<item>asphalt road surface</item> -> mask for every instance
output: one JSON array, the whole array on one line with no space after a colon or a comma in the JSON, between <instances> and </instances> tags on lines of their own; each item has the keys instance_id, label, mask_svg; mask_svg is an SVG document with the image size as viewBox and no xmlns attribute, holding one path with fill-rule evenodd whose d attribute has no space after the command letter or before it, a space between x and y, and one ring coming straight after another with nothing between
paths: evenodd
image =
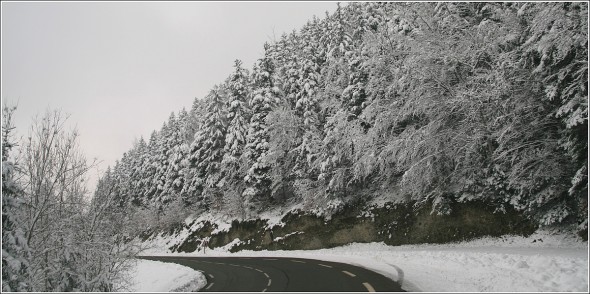
<instances>
[{"instance_id":1,"label":"asphalt road surface","mask_svg":"<svg viewBox=\"0 0 590 294\"><path fill-rule=\"evenodd\" d=\"M399 284L382 275L366 269L348 264L300 258L254 257L167 257L152 256L140 258L151 260L180 264L204 272L207 278L207 285L200 291L207 292L354 292L404 292Z\"/></svg>"}]
</instances>

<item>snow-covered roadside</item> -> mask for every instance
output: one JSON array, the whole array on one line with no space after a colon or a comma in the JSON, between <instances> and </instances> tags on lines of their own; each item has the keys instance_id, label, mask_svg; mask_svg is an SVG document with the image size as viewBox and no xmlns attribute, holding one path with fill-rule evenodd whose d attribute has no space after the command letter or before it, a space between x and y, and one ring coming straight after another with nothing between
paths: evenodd
<instances>
[{"instance_id":1,"label":"snow-covered roadside","mask_svg":"<svg viewBox=\"0 0 590 294\"><path fill-rule=\"evenodd\" d=\"M374 270L402 283L402 287L407 291L449 292L588 292L588 243L580 241L570 235L547 231L540 231L526 238L517 236L506 236L498 238L484 238L462 243L389 246L382 243L354 244L330 249L286 251L244 251L232 253L222 249L196 253L168 253L152 249L151 253L182 256L269 256L311 258L315 259L350 263Z\"/></svg>"},{"instance_id":2,"label":"snow-covered roadside","mask_svg":"<svg viewBox=\"0 0 590 294\"><path fill-rule=\"evenodd\" d=\"M124 292L189 292L198 291L206 285L207 281L203 273L181 265L156 261L144 260L137 260L129 272L130 284L127 289L120 289Z\"/></svg>"}]
</instances>

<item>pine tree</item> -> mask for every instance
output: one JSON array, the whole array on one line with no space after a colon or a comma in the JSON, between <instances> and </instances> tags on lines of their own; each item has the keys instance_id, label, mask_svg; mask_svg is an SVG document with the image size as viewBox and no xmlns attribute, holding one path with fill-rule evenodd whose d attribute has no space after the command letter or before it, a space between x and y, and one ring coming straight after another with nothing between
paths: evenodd
<instances>
[{"instance_id":1,"label":"pine tree","mask_svg":"<svg viewBox=\"0 0 590 294\"><path fill-rule=\"evenodd\" d=\"M181 148L184 155L180 162L181 176L183 184L180 195L184 204L188 206L194 204L196 201L196 195L200 196L201 190L197 190L201 185L196 177L196 165L192 165L191 151L196 149L198 143L196 140L199 134L199 131L203 124L206 113L206 101L195 98L186 118L183 122L183 140L184 142Z\"/></svg>"},{"instance_id":2,"label":"pine tree","mask_svg":"<svg viewBox=\"0 0 590 294\"><path fill-rule=\"evenodd\" d=\"M172 148L169 144L171 133L171 129L169 124L170 120L168 122L164 122L160 131L159 132L158 140L156 142L156 153L154 161L156 173L155 178L156 189L155 200L160 207L166 203L170 200L165 192L166 179L169 161L168 162L168 157L170 152ZM170 119L176 120L174 115L172 112Z\"/></svg>"},{"instance_id":3,"label":"pine tree","mask_svg":"<svg viewBox=\"0 0 590 294\"><path fill-rule=\"evenodd\" d=\"M271 54L270 46L265 43L265 56L257 62L254 68L253 77L253 88L252 98L250 104L252 115L249 126L245 154L251 164L250 168L244 179L248 188L244 192L246 207L249 213L253 213L263 208L265 204L269 203L271 181L269 173L270 166L265 157L268 150L268 127L266 121L266 117L273 107L278 101L279 89L275 86L274 77L275 69Z\"/></svg>"},{"instance_id":4,"label":"pine tree","mask_svg":"<svg viewBox=\"0 0 590 294\"><path fill-rule=\"evenodd\" d=\"M348 77L348 86L342 91L342 97L344 104L351 114L351 118L358 118L362 111L366 105L365 103L367 99L367 85L369 76L367 70L367 57L364 48L358 47L353 50L349 51L345 59L347 63L349 76Z\"/></svg>"},{"instance_id":5,"label":"pine tree","mask_svg":"<svg viewBox=\"0 0 590 294\"><path fill-rule=\"evenodd\" d=\"M136 206L140 206L143 200L143 192L144 186L142 168L146 162L148 154L147 144L142 136L134 145L132 152L133 156L132 157L130 180L131 191L130 192L130 204Z\"/></svg>"},{"instance_id":6,"label":"pine tree","mask_svg":"<svg viewBox=\"0 0 590 294\"><path fill-rule=\"evenodd\" d=\"M156 195L158 179L157 180L158 161L159 157L158 150L159 133L157 131L153 131L150 136L147 147L146 159L142 168L142 184L143 188L142 192L144 201L144 203L151 203Z\"/></svg>"},{"instance_id":7,"label":"pine tree","mask_svg":"<svg viewBox=\"0 0 590 294\"><path fill-rule=\"evenodd\" d=\"M318 147L321 140L321 121L319 111L319 101L320 97L319 92L322 87L321 82L320 69L324 62L325 56L325 52L320 41L321 34L318 20L314 18L314 21L307 24L302 31L302 37L309 42L302 42L303 46L300 50L301 60L299 66L298 92L296 94L296 103L295 108L297 112L303 119L303 131L301 144L297 148L299 155L295 172L299 177L308 177L310 173L313 169L312 164L316 159L319 153Z\"/></svg>"},{"instance_id":8,"label":"pine tree","mask_svg":"<svg viewBox=\"0 0 590 294\"><path fill-rule=\"evenodd\" d=\"M183 128L183 122L187 120L188 113L183 109L179 114L177 119L172 115L168 123L170 130L167 143L169 150L167 154L168 168L166 172L166 178L164 186L164 192L173 200L178 196L183 187L182 166L182 161L186 154L187 149L183 137L185 131Z\"/></svg>"},{"instance_id":9,"label":"pine tree","mask_svg":"<svg viewBox=\"0 0 590 294\"><path fill-rule=\"evenodd\" d=\"M124 167L123 160L127 155L127 151L123 155L123 159L119 160L116 160L113 169L113 174L112 174L115 193L116 197L115 197L114 201L118 207L125 207L128 202L128 195L129 175Z\"/></svg>"},{"instance_id":10,"label":"pine tree","mask_svg":"<svg viewBox=\"0 0 590 294\"><path fill-rule=\"evenodd\" d=\"M248 87L248 72L241 67L242 62L236 59L234 67L235 69L228 82L227 88L228 94L228 106L227 119L228 123L225 141L225 154L224 161L235 162L241 156L246 140L248 123L250 117L247 105Z\"/></svg>"},{"instance_id":11,"label":"pine tree","mask_svg":"<svg viewBox=\"0 0 590 294\"><path fill-rule=\"evenodd\" d=\"M243 179L246 171L243 162L244 159L243 154L245 146L250 116L248 105L249 87L249 73L243 68L240 60L236 60L234 64L234 71L226 81L225 86L228 98L227 101L227 120L228 124L225 140L224 155L221 164L221 174L222 178L218 184L222 191L223 195L222 205L225 213L235 216L240 215L243 217L244 212L242 194L244 187Z\"/></svg>"},{"instance_id":12,"label":"pine tree","mask_svg":"<svg viewBox=\"0 0 590 294\"><path fill-rule=\"evenodd\" d=\"M279 57L282 61L276 73L278 77L277 79L281 81L280 85L285 96L284 99L289 103L290 107L295 108L297 101L296 95L300 92L300 82L299 59L298 50L301 37L296 32L292 32L289 36L284 35L278 45L280 51Z\"/></svg>"},{"instance_id":13,"label":"pine tree","mask_svg":"<svg viewBox=\"0 0 590 294\"><path fill-rule=\"evenodd\" d=\"M183 154L179 154L182 138L180 124L174 113L171 113L168 122L163 125L156 142L156 150L153 164L155 165L156 194L155 195L157 204L160 209L176 198L176 192L180 189L178 180L180 172L180 168L179 163Z\"/></svg>"},{"instance_id":14,"label":"pine tree","mask_svg":"<svg viewBox=\"0 0 590 294\"><path fill-rule=\"evenodd\" d=\"M579 220L581 230L587 230L588 160L588 62L588 17L588 3L546 3L542 5L530 5L521 7L518 12L520 19L530 24L527 40L522 46L522 56L520 60L523 65L533 67L533 76L543 81L545 97L552 105L558 105L553 110L553 116L561 120L562 124L559 144L567 151L576 172L571 174L568 192L570 200L563 206L575 211L580 215ZM545 219L556 219L551 214Z\"/></svg>"},{"instance_id":15,"label":"pine tree","mask_svg":"<svg viewBox=\"0 0 590 294\"><path fill-rule=\"evenodd\" d=\"M192 106L186 118L183 122L183 127L184 131L183 136L184 142L189 145L193 142L198 131L203 123L205 118L206 106L206 101L203 99L199 99L195 98L193 102Z\"/></svg>"},{"instance_id":16,"label":"pine tree","mask_svg":"<svg viewBox=\"0 0 590 294\"><path fill-rule=\"evenodd\" d=\"M21 208L23 204L22 196L22 192L20 188L13 178L16 166L9 159L9 153L14 145L11 135L14 128L12 124L12 114L15 109L4 106L2 115L3 119L2 128L2 292L11 292L32 291L29 273L29 268L30 252L25 235L23 224L20 219Z\"/></svg>"},{"instance_id":17,"label":"pine tree","mask_svg":"<svg viewBox=\"0 0 590 294\"><path fill-rule=\"evenodd\" d=\"M346 19L343 14L343 9L338 2L337 5L337 9L333 16L327 18L325 22L326 24L326 32L322 39L322 43L324 43L327 48L326 56L328 60L338 63L342 60L351 49L352 45L352 39L350 35L347 31L347 29L350 25L346 23Z\"/></svg>"},{"instance_id":18,"label":"pine tree","mask_svg":"<svg viewBox=\"0 0 590 294\"><path fill-rule=\"evenodd\" d=\"M220 179L220 164L223 157L223 149L225 145L226 127L225 101L223 99L222 89L218 86L214 87L206 98L207 104L206 118L194 141L191 145L191 151L189 156L191 165L194 169L189 187L190 191L195 191L199 197L198 202L205 207L210 207L212 201L218 201L219 196L216 187ZM203 193L203 189L210 189L211 193ZM215 195L208 195L212 193Z\"/></svg>"}]
</instances>

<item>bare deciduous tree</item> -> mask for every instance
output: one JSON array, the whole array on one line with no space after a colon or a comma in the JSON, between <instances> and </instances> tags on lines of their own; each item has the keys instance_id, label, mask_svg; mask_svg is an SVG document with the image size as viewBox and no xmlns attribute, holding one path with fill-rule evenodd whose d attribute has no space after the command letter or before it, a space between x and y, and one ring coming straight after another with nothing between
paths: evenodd
<instances>
[{"instance_id":1,"label":"bare deciduous tree","mask_svg":"<svg viewBox=\"0 0 590 294\"><path fill-rule=\"evenodd\" d=\"M22 171L19 181L23 188L24 198L24 212L26 241L32 252L31 261L31 271L34 289L41 291L112 291L115 280L120 275L133 251L131 247L118 240L118 231L114 229L115 219L110 211L114 196L108 189L97 190L97 200L89 203L89 192L86 184L90 170L95 167L95 162L88 163L78 145L78 132L66 129L67 117L58 111L49 111L41 118L34 121L21 151Z\"/></svg>"}]
</instances>

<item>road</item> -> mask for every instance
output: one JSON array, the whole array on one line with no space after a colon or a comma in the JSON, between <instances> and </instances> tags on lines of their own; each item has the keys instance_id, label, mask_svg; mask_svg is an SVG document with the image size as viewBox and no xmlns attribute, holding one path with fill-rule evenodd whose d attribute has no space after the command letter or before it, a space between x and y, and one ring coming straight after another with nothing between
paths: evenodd
<instances>
[{"instance_id":1,"label":"road","mask_svg":"<svg viewBox=\"0 0 590 294\"><path fill-rule=\"evenodd\" d=\"M205 292L375 292L404 292L399 284L382 275L366 269L348 264L300 258L258 257L189 257L151 256L141 258L151 260L180 264L204 272L207 278L208 284L200 291Z\"/></svg>"}]
</instances>

